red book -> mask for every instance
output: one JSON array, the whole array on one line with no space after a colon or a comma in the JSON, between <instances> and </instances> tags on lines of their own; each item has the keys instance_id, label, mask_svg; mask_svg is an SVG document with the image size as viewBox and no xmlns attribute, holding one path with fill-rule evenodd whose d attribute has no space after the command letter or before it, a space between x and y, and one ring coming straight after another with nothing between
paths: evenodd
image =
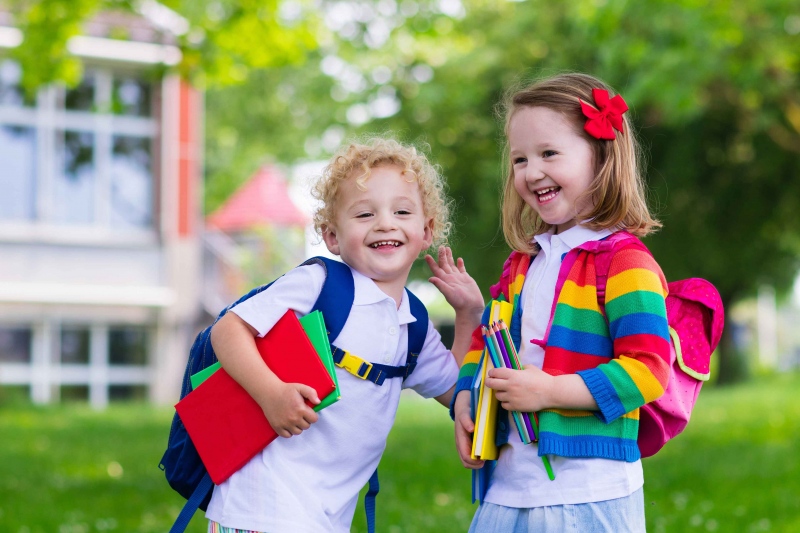
<instances>
[{"instance_id":1,"label":"red book","mask_svg":"<svg viewBox=\"0 0 800 533\"><path fill-rule=\"evenodd\" d=\"M277 437L258 404L224 369L220 369L177 403L175 408L214 483L220 484L243 466ZM263 338L256 338L256 345L264 361L281 380L287 383L302 383L310 386L316 390L319 398L323 398L335 389L335 385L293 311L289 310Z\"/></svg>"}]
</instances>

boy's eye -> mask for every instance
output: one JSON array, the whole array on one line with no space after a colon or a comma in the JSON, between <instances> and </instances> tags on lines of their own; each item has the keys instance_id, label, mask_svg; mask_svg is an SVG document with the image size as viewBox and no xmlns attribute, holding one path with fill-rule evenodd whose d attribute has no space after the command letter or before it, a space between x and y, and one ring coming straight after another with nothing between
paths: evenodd
<instances>
[{"instance_id":1,"label":"boy's eye","mask_svg":"<svg viewBox=\"0 0 800 533\"><path fill-rule=\"evenodd\" d=\"M396 213L400 215L410 215L411 213L411 211L405 209L401 209L396 212Z\"/></svg>"},{"instance_id":2,"label":"boy's eye","mask_svg":"<svg viewBox=\"0 0 800 533\"><path fill-rule=\"evenodd\" d=\"M356 218L367 218L372 216L372 213L366 212L365 213L361 213L357 215L356 214Z\"/></svg>"},{"instance_id":3,"label":"boy's eye","mask_svg":"<svg viewBox=\"0 0 800 533\"><path fill-rule=\"evenodd\" d=\"M557 154L557 152L553 150L545 150L542 154L543 157L548 157L553 156Z\"/></svg>"}]
</instances>

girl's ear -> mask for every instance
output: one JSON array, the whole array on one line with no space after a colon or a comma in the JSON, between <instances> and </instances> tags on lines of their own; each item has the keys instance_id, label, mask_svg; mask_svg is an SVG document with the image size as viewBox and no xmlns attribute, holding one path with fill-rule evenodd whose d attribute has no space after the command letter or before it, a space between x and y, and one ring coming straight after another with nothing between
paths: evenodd
<instances>
[{"instance_id":1,"label":"girl's ear","mask_svg":"<svg viewBox=\"0 0 800 533\"><path fill-rule=\"evenodd\" d=\"M340 255L340 248L337 237L335 229L331 226L324 226L321 228L322 232L322 236L327 248L332 254L336 255Z\"/></svg>"}]
</instances>

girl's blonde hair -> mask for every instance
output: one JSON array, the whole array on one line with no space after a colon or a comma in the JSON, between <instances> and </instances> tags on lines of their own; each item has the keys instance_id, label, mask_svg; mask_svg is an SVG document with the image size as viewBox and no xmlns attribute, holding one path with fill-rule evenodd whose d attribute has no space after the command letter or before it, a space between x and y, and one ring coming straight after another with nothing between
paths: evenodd
<instances>
[{"instance_id":1,"label":"girl's blonde hair","mask_svg":"<svg viewBox=\"0 0 800 533\"><path fill-rule=\"evenodd\" d=\"M445 194L445 183L436 167L430 163L424 153L413 146L403 144L393 139L381 137L371 137L359 142L353 142L341 148L333 157L312 189L312 196L321 202L313 217L315 229L320 235L334 223L340 198L341 185L345 180L354 177L359 188L364 190L372 168L391 165L401 168L403 175L408 177L408 181L417 183L421 194L423 211L426 219L432 219L433 247L446 243L451 228L450 215L450 201Z\"/></svg>"},{"instance_id":2,"label":"girl's blonde hair","mask_svg":"<svg viewBox=\"0 0 800 533\"><path fill-rule=\"evenodd\" d=\"M513 169L510 163L508 137L510 121L519 109L531 107L545 107L561 114L574 126L575 131L591 145L595 160L595 178L586 194L591 200L589 211L575 214L584 220L581 224L594 230L623 228L638 236L644 236L660 227L660 222L653 218L647 206L644 183L640 171L640 150L627 113L623 115L624 133L616 132L616 140L595 139L584 131L586 117L581 110L579 99L594 105L592 88L606 89L613 96L609 86L595 77L578 73L568 73L546 78L525 86L512 87L498 107L498 113L504 122L505 142L504 172L506 176L502 204L502 226L507 243L515 250L526 253L533 253L537 250L532 240L534 235L547 231L551 228L520 196L515 189Z\"/></svg>"}]
</instances>

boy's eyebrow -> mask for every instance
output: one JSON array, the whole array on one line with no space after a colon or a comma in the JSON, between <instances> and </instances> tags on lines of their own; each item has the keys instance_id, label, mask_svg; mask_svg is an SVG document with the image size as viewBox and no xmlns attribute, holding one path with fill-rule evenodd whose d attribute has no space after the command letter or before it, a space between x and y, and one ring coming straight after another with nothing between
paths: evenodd
<instances>
[{"instance_id":1,"label":"boy's eyebrow","mask_svg":"<svg viewBox=\"0 0 800 533\"><path fill-rule=\"evenodd\" d=\"M359 209L363 206L366 207L371 207L372 201L367 199L363 199L357 201L350 205L345 207L344 211L348 212ZM414 204L414 200L412 197L404 196L400 196L392 198L392 203L405 202L409 203Z\"/></svg>"}]
</instances>

